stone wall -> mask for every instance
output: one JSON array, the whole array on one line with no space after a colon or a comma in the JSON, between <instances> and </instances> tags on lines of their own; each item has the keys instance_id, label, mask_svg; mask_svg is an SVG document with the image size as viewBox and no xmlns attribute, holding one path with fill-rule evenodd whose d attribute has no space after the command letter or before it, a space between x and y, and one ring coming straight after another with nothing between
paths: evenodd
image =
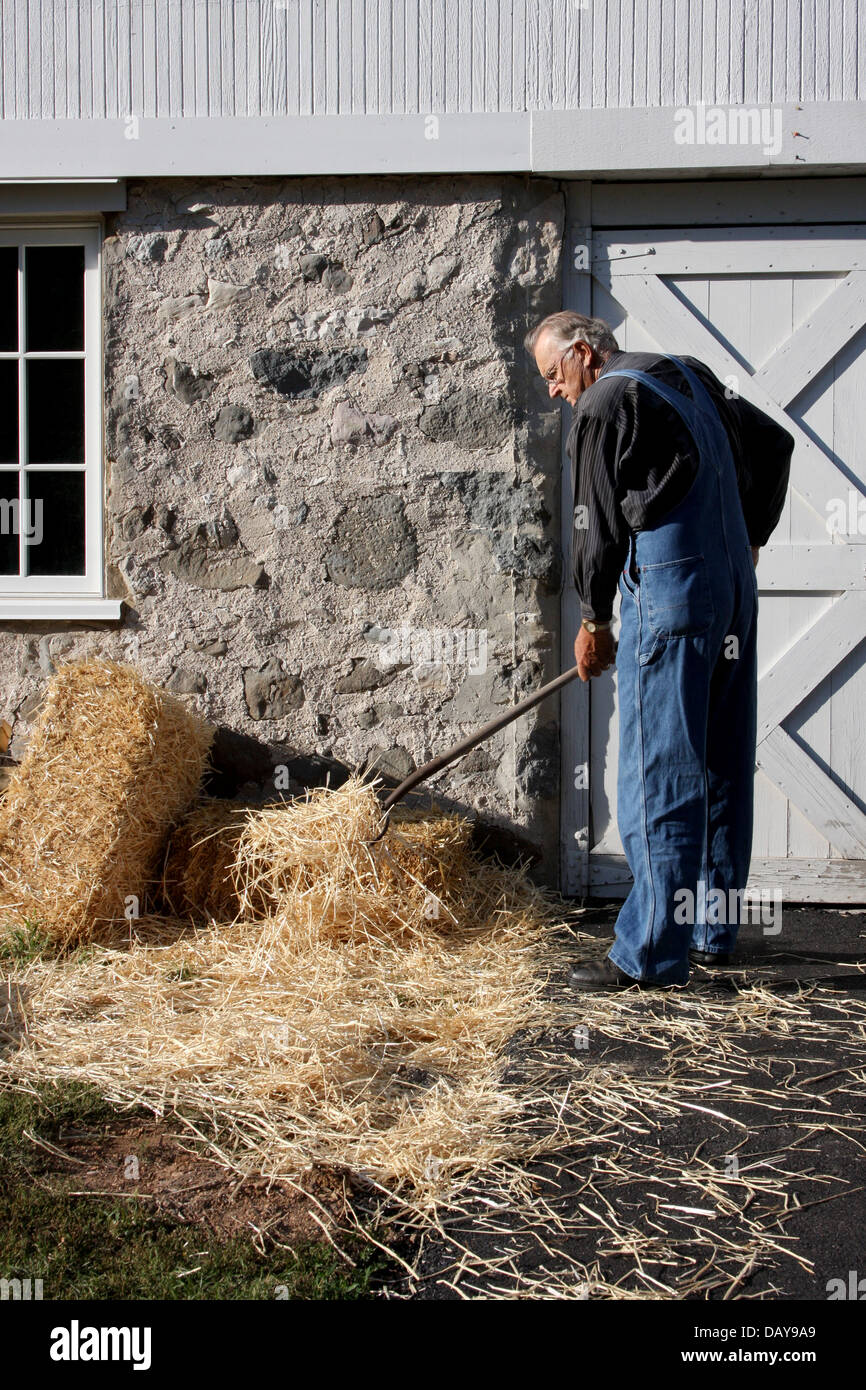
<instances>
[{"instance_id":1,"label":"stone wall","mask_svg":"<svg viewBox=\"0 0 866 1390\"><path fill-rule=\"evenodd\" d=\"M266 743L277 761L290 753L380 770L399 778L557 673L561 561L558 516L560 418L521 342L528 325L561 305L562 194L555 182L510 176L446 176L430 178L151 180L129 182L127 211L107 217L104 256L107 592L126 600L121 624L1 624L6 709L19 754L46 677L58 661L90 651L134 662L154 681L189 697L211 721ZM559 789L558 704L553 700L506 730L435 781L437 796L519 830L545 849L540 877L556 881Z\"/></svg>"}]
</instances>

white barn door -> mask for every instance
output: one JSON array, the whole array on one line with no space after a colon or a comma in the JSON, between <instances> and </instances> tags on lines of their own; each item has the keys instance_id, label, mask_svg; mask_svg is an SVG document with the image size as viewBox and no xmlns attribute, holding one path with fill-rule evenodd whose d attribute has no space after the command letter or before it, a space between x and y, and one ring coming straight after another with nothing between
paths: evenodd
<instances>
[{"instance_id":1,"label":"white barn door","mask_svg":"<svg viewBox=\"0 0 866 1390\"><path fill-rule=\"evenodd\" d=\"M719 377L789 429L796 439L789 494L780 522L759 562L759 722L751 887L779 887L788 901L866 902L866 328L866 226L841 225L613 231L592 238L591 311L611 322L623 350L657 350L692 355L704 361ZM589 727L580 735L589 763L588 825L573 828L583 859L583 890L594 896L622 896L631 882L616 826L617 717L615 680L594 681L581 709Z\"/></svg>"}]
</instances>

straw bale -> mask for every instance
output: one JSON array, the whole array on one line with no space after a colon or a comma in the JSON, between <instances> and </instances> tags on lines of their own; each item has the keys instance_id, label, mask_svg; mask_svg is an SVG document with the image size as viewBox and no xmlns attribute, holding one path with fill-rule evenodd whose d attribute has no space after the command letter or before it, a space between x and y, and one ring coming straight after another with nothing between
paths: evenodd
<instances>
[{"instance_id":1,"label":"straw bale","mask_svg":"<svg viewBox=\"0 0 866 1390\"><path fill-rule=\"evenodd\" d=\"M241 889L235 871L238 842L244 831L249 809L229 799L214 798L195 805L172 832L167 847L160 895L167 907L178 916L205 916L228 922L237 915Z\"/></svg>"},{"instance_id":2,"label":"straw bale","mask_svg":"<svg viewBox=\"0 0 866 1390\"><path fill-rule=\"evenodd\" d=\"M396 808L387 835L375 842L381 815L374 786L354 777L337 790L318 787L288 806L266 807L250 817L237 846L236 878L242 889L239 910L247 918L255 914L257 904L264 903L270 912L290 911L297 924L305 921L308 929L344 940L378 933L411 932L438 925L447 930L459 924L453 903L459 897L469 862L472 821L458 815L419 814Z\"/></svg>"},{"instance_id":3,"label":"straw bale","mask_svg":"<svg viewBox=\"0 0 866 1390\"><path fill-rule=\"evenodd\" d=\"M134 669L112 661L93 659L63 665L53 676L21 764L15 770L0 810L0 923L32 920L63 943L92 938L123 917L127 898L145 899L171 824L186 811L204 771L213 731L178 699L151 686Z\"/></svg>"},{"instance_id":4,"label":"straw bale","mask_svg":"<svg viewBox=\"0 0 866 1390\"><path fill-rule=\"evenodd\" d=\"M289 909L297 921L306 920L308 928L341 939L363 934L417 931L422 921L450 931L459 923L456 910L467 871L474 862L470 852L472 822L465 817L397 807L392 814L389 831L381 841L372 842L381 821L375 786L354 776L339 789L315 788L293 802L249 809L223 799L196 807L172 834L164 878L166 902L176 911L223 920L258 920Z\"/></svg>"}]
</instances>

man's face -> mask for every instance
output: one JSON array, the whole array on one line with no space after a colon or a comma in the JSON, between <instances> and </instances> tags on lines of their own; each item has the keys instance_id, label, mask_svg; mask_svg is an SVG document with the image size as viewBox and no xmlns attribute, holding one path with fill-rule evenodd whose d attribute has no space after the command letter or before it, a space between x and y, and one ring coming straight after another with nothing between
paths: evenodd
<instances>
[{"instance_id":1,"label":"man's face","mask_svg":"<svg viewBox=\"0 0 866 1390\"><path fill-rule=\"evenodd\" d=\"M550 397L567 400L573 407L583 391L595 381L602 364L589 344L579 341L565 352L552 341L549 333L543 332L536 345L535 358L539 371L547 382Z\"/></svg>"}]
</instances>

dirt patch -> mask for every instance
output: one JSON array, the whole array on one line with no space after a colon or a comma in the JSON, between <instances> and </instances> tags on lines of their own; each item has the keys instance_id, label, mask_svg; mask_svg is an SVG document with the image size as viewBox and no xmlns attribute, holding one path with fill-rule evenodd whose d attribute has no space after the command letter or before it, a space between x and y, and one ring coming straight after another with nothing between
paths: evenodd
<instances>
[{"instance_id":1,"label":"dirt patch","mask_svg":"<svg viewBox=\"0 0 866 1390\"><path fill-rule=\"evenodd\" d=\"M347 1187L343 1176L314 1171L299 1185L258 1177L241 1176L188 1148L189 1141L159 1120L139 1119L119 1121L108 1130L100 1133L64 1132L53 1143L33 1133L28 1136L41 1154L42 1178L62 1178L72 1194L117 1198L146 1203L150 1209L171 1220L204 1228L219 1241L248 1235L260 1249L276 1243L293 1245L303 1241L325 1239L324 1231L338 1226L345 1211Z\"/></svg>"}]
</instances>

